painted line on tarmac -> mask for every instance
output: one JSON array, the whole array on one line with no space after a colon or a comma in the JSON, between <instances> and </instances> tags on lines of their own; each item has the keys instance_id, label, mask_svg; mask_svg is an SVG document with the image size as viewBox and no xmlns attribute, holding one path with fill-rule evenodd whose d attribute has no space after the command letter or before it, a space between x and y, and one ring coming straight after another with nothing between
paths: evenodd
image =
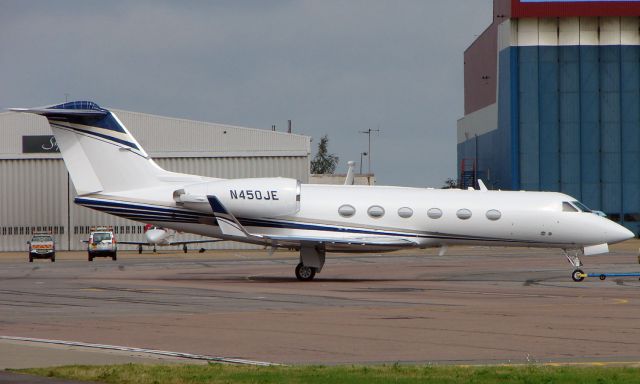
<instances>
[{"instance_id":1,"label":"painted line on tarmac","mask_svg":"<svg viewBox=\"0 0 640 384\"><path fill-rule=\"evenodd\" d=\"M229 363L242 365L265 366L278 366L282 364L269 362L249 360L245 359L222 357L167 351L141 348L90 343L71 341L44 339L24 337L6 336L0 335L0 340L20 341L38 343L90 348L97 349L142 353L187 359Z\"/></svg>"}]
</instances>

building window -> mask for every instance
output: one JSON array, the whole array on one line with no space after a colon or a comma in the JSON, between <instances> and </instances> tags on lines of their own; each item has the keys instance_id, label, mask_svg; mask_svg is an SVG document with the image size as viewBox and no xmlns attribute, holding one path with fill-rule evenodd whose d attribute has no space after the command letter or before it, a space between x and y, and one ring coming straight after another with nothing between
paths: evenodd
<instances>
[{"instance_id":1,"label":"building window","mask_svg":"<svg viewBox=\"0 0 640 384\"><path fill-rule=\"evenodd\" d=\"M356 212L356 210L352 205L346 204L343 205L338 208L338 213L343 217L347 218L352 217Z\"/></svg>"},{"instance_id":2,"label":"building window","mask_svg":"<svg viewBox=\"0 0 640 384\"><path fill-rule=\"evenodd\" d=\"M370 206L367 212L370 217L375 218L380 218L384 216L385 212L384 208L380 206L376 205Z\"/></svg>"},{"instance_id":3,"label":"building window","mask_svg":"<svg viewBox=\"0 0 640 384\"><path fill-rule=\"evenodd\" d=\"M472 214L470 210L466 209L459 209L456 213L457 217L462 220L466 220L470 218L471 218Z\"/></svg>"},{"instance_id":4,"label":"building window","mask_svg":"<svg viewBox=\"0 0 640 384\"><path fill-rule=\"evenodd\" d=\"M497 210L493 209L492 210L488 210L486 213L486 216L488 219L493 221L498 220L501 218L501 212Z\"/></svg>"},{"instance_id":5,"label":"building window","mask_svg":"<svg viewBox=\"0 0 640 384\"><path fill-rule=\"evenodd\" d=\"M402 207L398 209L398 215L403 218L409 218L413 215L413 211L411 208L407 207Z\"/></svg>"},{"instance_id":6,"label":"building window","mask_svg":"<svg viewBox=\"0 0 640 384\"><path fill-rule=\"evenodd\" d=\"M437 208L432 208L428 210L427 214L429 218L434 219L439 219L443 214L441 210Z\"/></svg>"}]
</instances>

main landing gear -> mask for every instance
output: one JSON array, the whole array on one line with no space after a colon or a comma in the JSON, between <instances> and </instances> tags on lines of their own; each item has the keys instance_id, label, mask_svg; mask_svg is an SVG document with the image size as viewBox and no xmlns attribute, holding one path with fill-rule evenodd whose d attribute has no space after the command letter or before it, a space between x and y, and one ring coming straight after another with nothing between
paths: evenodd
<instances>
[{"instance_id":1,"label":"main landing gear","mask_svg":"<svg viewBox=\"0 0 640 384\"><path fill-rule=\"evenodd\" d=\"M326 251L322 245L317 245L312 243L308 244L303 243L300 249L300 263L296 266L295 271L296 278L300 281L309 281L313 280L316 274L322 270L325 260Z\"/></svg>"},{"instance_id":2,"label":"main landing gear","mask_svg":"<svg viewBox=\"0 0 640 384\"><path fill-rule=\"evenodd\" d=\"M578 282L582 282L587 275L579 267L583 266L583 264L578 256L582 254L582 250L578 249L579 250L562 250L565 256L572 266L575 268L571 275L573 281Z\"/></svg>"},{"instance_id":3,"label":"main landing gear","mask_svg":"<svg viewBox=\"0 0 640 384\"><path fill-rule=\"evenodd\" d=\"M306 266L302 263L300 263L296 266L295 271L295 273L298 280L303 281L308 281L313 280L316 274L316 269L312 267Z\"/></svg>"}]
</instances>

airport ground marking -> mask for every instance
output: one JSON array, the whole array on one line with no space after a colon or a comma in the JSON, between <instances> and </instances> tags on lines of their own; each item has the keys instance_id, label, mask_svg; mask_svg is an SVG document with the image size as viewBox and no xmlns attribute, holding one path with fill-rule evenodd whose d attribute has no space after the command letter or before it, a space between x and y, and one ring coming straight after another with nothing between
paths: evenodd
<instances>
[{"instance_id":1,"label":"airport ground marking","mask_svg":"<svg viewBox=\"0 0 640 384\"><path fill-rule=\"evenodd\" d=\"M47 344L81 347L96 349L122 351L140 353L196 360L244 365L263 366L282 366L282 364L236 358L213 356L178 352L141 348L89 343L74 341L70 341L11 336L0 335L0 340L20 341Z\"/></svg>"}]
</instances>

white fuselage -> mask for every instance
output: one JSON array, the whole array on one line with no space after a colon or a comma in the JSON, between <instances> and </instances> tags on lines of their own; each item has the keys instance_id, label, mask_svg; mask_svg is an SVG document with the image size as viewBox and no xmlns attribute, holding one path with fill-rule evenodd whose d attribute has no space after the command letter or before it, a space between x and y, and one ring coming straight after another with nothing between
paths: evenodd
<instances>
[{"instance_id":1,"label":"white fuselage","mask_svg":"<svg viewBox=\"0 0 640 384\"><path fill-rule=\"evenodd\" d=\"M174 231L170 231L163 228L154 227L149 229L145 232L145 237L149 245L154 245L165 246L170 245L170 241L173 237Z\"/></svg>"},{"instance_id":2,"label":"white fuselage","mask_svg":"<svg viewBox=\"0 0 640 384\"><path fill-rule=\"evenodd\" d=\"M347 186L303 184L300 188L299 210L295 213L279 216L260 216L242 215L237 218L251 234L291 238L292 242L283 243L296 245L294 239L324 239L329 238L354 239L354 244L334 244L325 241L326 250L343 251L390 250L406 247L381 244L357 244L360 238L404 239L414 247L430 247L456 244L549 247L572 249L606 243L610 244L629 239L631 233L623 227L607 219L588 212L574 211L563 211L563 202L574 202L573 198L562 193L463 190L450 190L380 186ZM86 196L90 201L96 199L91 205L80 199L80 204L95 208L98 200L126 201L139 216L148 211L146 221L162 227L219 238L226 238L211 215L204 210L187 209L168 197L179 185L136 192L134 197L130 193ZM351 217L345 217L339 213L339 208L346 205L352 206L355 211ZM373 218L368 212L372 206L382 207L384 215ZM428 214L435 209L441 211L441 216ZM198 219L186 220L183 215L194 215ZM173 213L152 214L160 209ZM259 204L271 204L266 200Z\"/></svg>"}]
</instances>

